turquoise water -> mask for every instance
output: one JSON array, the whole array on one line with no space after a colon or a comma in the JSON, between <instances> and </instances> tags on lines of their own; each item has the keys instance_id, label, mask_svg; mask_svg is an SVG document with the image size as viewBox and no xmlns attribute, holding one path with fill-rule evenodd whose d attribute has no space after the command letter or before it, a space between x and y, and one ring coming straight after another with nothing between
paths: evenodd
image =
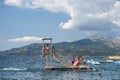
<instances>
[{"instance_id":1,"label":"turquoise water","mask_svg":"<svg viewBox=\"0 0 120 80\"><path fill-rule=\"evenodd\" d=\"M62 71L56 71L58 70L50 71L45 71L44 69L45 63L45 59L41 56L27 56L21 55L23 56L8 55L10 56L0 56L0 80L120 80L120 66L119 64L111 63L101 63L100 65L86 64L87 65L92 66L90 67L94 67L95 70L93 71L86 71L78 70ZM98 61L104 61L105 57L87 57L88 59L90 58L94 59ZM57 64L59 63L54 63Z\"/></svg>"}]
</instances>

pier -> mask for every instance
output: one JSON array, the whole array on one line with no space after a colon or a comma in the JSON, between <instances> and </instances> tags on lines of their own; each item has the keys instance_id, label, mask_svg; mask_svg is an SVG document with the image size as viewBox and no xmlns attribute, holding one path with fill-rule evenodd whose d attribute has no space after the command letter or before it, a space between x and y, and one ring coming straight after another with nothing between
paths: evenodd
<instances>
[{"instance_id":1,"label":"pier","mask_svg":"<svg viewBox=\"0 0 120 80\"><path fill-rule=\"evenodd\" d=\"M52 38L44 38L42 39L43 41L42 50L42 54L45 58L46 62L46 66L43 68L46 70L72 70L76 69L81 70L89 70L89 71L93 70L93 68L89 66L85 65L73 66L71 62L73 62L61 54L56 52L56 50L54 46L52 44ZM58 62L62 65L64 66L57 66L53 65L53 60L57 61ZM46 40L47 42L48 43L45 42Z\"/></svg>"}]
</instances>

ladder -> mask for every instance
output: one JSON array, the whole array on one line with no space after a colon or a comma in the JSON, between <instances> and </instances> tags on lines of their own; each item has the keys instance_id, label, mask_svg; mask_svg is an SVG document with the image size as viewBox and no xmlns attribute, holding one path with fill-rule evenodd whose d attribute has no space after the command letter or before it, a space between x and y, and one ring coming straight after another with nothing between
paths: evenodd
<instances>
[{"instance_id":1,"label":"ladder","mask_svg":"<svg viewBox=\"0 0 120 80\"><path fill-rule=\"evenodd\" d=\"M71 61L67 58L61 54L59 53L53 53L53 59L67 67L71 65Z\"/></svg>"}]
</instances>

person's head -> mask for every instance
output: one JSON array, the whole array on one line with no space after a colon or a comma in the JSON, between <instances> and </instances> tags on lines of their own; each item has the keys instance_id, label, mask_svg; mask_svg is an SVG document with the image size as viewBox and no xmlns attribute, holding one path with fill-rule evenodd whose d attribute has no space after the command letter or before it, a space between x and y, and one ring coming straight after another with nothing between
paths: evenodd
<instances>
[{"instance_id":1,"label":"person's head","mask_svg":"<svg viewBox=\"0 0 120 80\"><path fill-rule=\"evenodd\" d=\"M46 46L49 46L49 44L46 44Z\"/></svg>"},{"instance_id":2,"label":"person's head","mask_svg":"<svg viewBox=\"0 0 120 80\"><path fill-rule=\"evenodd\" d=\"M56 47L52 46L53 49Z\"/></svg>"}]
</instances>

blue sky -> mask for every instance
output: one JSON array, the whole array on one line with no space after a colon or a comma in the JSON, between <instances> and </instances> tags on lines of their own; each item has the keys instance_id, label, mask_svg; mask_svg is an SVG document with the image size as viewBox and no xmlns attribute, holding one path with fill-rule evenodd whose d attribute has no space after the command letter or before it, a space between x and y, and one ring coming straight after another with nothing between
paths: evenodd
<instances>
[{"instance_id":1,"label":"blue sky","mask_svg":"<svg viewBox=\"0 0 120 80\"><path fill-rule=\"evenodd\" d=\"M45 37L52 37L54 42L68 41L72 41L84 38L90 36L105 36L113 38L119 38L120 36L120 32L119 34L120 28L120 1L116 0L49 0L0 0L0 51L22 46L37 42L41 43L41 39Z\"/></svg>"}]
</instances>

